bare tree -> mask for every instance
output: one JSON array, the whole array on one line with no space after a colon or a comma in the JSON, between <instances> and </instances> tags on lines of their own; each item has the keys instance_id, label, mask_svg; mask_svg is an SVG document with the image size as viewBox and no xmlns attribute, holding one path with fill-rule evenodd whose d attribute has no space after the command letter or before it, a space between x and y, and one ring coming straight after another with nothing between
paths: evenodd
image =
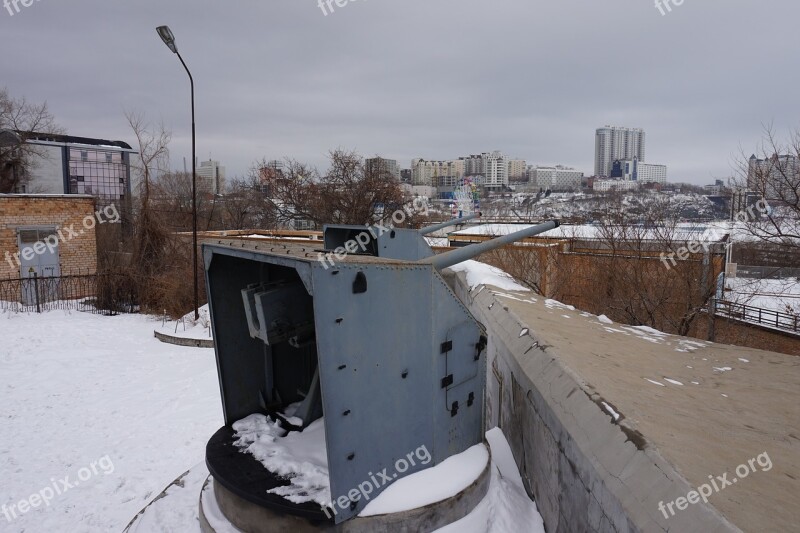
<instances>
[{"instance_id":1,"label":"bare tree","mask_svg":"<svg viewBox=\"0 0 800 533\"><path fill-rule=\"evenodd\" d=\"M24 98L15 99L3 87L0 91L0 130L10 130L16 132L22 141L21 145L8 147L0 147L0 193L8 193L19 192L29 181L31 172L39 158L46 158L47 154L39 146L24 143L37 134L63 134L63 129L56 124L54 118L50 112L46 102L41 104L32 104Z\"/></svg>"},{"instance_id":2,"label":"bare tree","mask_svg":"<svg viewBox=\"0 0 800 533\"><path fill-rule=\"evenodd\" d=\"M275 223L274 210L271 203L266 196L259 180L251 178L235 178L231 181L229 190L223 200L222 210L223 226L226 229L240 230L245 229L275 229Z\"/></svg>"},{"instance_id":3,"label":"bare tree","mask_svg":"<svg viewBox=\"0 0 800 533\"><path fill-rule=\"evenodd\" d=\"M330 168L323 176L317 170L294 160L287 160L284 169L271 168L263 159L251 169L251 178L259 179L272 203L279 223L310 221L318 227L328 223L345 224L370 224L379 220L385 211L401 206L403 202L403 195L398 183L388 178L379 166L375 170L365 168L364 159L354 152L336 150L329 153Z\"/></svg>"},{"instance_id":4,"label":"bare tree","mask_svg":"<svg viewBox=\"0 0 800 533\"><path fill-rule=\"evenodd\" d=\"M764 127L764 135L758 155L754 154L748 158L743 152L737 166L737 175L734 180L737 189L744 199L735 206L733 215L736 220L744 223L747 233L755 239L789 253L800 254L800 130L794 130L787 142L781 141L771 125ZM754 210L747 200L747 192L754 193L763 203Z\"/></svg>"}]
</instances>

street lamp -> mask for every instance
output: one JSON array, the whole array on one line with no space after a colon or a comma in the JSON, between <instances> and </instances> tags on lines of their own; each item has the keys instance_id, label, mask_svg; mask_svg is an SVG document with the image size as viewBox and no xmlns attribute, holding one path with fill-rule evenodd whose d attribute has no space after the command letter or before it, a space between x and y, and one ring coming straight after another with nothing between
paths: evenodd
<instances>
[{"instance_id":1,"label":"street lamp","mask_svg":"<svg viewBox=\"0 0 800 533\"><path fill-rule=\"evenodd\" d=\"M192 253L193 267L195 320L199 319L198 259L197 254L197 217L196 194L196 158L195 151L196 147L195 130L195 113L194 90L194 83L192 75L183 59L178 51L175 41L175 37L168 26L158 26L157 32L162 40L169 49L178 56L181 63L189 76L191 88L192 128L192 202L193 244Z\"/></svg>"}]
</instances>

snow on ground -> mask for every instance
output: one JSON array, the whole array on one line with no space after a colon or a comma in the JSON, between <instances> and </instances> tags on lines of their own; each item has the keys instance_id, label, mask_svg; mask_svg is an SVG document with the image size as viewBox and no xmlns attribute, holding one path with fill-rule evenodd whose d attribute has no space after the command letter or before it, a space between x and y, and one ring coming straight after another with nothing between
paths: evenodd
<instances>
[{"instance_id":1,"label":"snow on ground","mask_svg":"<svg viewBox=\"0 0 800 533\"><path fill-rule=\"evenodd\" d=\"M166 531L173 533L198 533L200 526L199 522L198 501L203 485L209 474L204 462L195 466L172 485L167 488L165 495L148 506L141 516L137 516L130 529L130 533L152 533ZM233 527L228 531L234 531Z\"/></svg>"},{"instance_id":2,"label":"snow on ground","mask_svg":"<svg viewBox=\"0 0 800 533\"><path fill-rule=\"evenodd\" d=\"M160 322L156 324L155 331L175 337L200 340L208 340L212 339L212 332L209 308L207 304L198 309L199 319L195 320L193 310L178 320L171 320L167 318L161 318Z\"/></svg>"},{"instance_id":3,"label":"snow on ground","mask_svg":"<svg viewBox=\"0 0 800 533\"><path fill-rule=\"evenodd\" d=\"M491 285L504 290L517 291L530 291L529 289L517 283L514 278L500 269L489 265L472 260L468 260L449 268L456 272L466 272L467 278L467 282L471 288L481 285Z\"/></svg>"},{"instance_id":4,"label":"snow on ground","mask_svg":"<svg viewBox=\"0 0 800 533\"><path fill-rule=\"evenodd\" d=\"M160 319L137 315L104 316L78 312L52 311L38 315L0 313L0 398L0 472L4 473L0 489L0 531L50 532L55 531L120 531L148 503L177 477L203 458L206 441L223 423L213 350L181 347L160 343L152 334ZM19 502L25 500L37 507L21 514ZM39 500L55 491L47 506ZM11 505L17 517L5 517L2 506L11 514Z\"/></svg>"},{"instance_id":5,"label":"snow on ground","mask_svg":"<svg viewBox=\"0 0 800 533\"><path fill-rule=\"evenodd\" d=\"M726 278L726 300L736 303L754 307L776 311L788 314L800 315L800 282L799 278L770 279Z\"/></svg>"}]
</instances>

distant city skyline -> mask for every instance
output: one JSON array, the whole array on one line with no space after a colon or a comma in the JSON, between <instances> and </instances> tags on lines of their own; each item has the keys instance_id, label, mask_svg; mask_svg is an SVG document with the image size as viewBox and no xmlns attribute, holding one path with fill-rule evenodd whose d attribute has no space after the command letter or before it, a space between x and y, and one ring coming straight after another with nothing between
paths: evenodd
<instances>
[{"instance_id":1,"label":"distant city skyline","mask_svg":"<svg viewBox=\"0 0 800 533\"><path fill-rule=\"evenodd\" d=\"M325 170L329 149L353 149L366 158L381 154L407 168L413 158L453 158L490 149L539 165L563 164L593 175L595 130L606 123L642 127L647 133L647 160L669 166L670 180L705 184L732 176L735 158L758 151L765 124L772 124L783 139L800 123L791 72L777 50L794 49L794 21L800 13L800 3L781 2L781 18L752 16L767 8L740 0L729 0L723 8L708 2L687 3L664 17L649 3L530 3L501 0L497 4L413 0L355 3L323 17L315 1L275 2L232 6L206 0L143 1L134 4L91 0L38 2L12 15L0 16L0 39L11 52L0 57L1 83L14 97L45 103L70 135L135 141L122 113L125 109L143 111L153 124L162 120L173 133L170 164L178 171L191 156L189 85L184 71L156 34L156 25L169 24L197 85L197 152L225 163L228 180L247 174L255 160L290 157ZM530 21L530 31L505 33L499 41L480 38L488 27L502 27L510 21ZM755 76L741 77L742 65L757 65L760 73L784 76L785 82L765 85ZM626 40L610 39L606 28L613 27L625 21ZM65 61L54 43L69 43L71 61ZM613 57L626 57L624 70L610 66ZM440 31L444 25L459 28L455 34ZM397 30L413 27L413 34Z\"/></svg>"}]
</instances>

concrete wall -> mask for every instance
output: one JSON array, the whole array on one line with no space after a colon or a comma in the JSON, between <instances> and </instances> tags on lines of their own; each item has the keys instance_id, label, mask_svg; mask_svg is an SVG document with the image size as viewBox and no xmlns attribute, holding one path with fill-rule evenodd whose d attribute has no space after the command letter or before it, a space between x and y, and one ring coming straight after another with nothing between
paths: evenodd
<instances>
[{"instance_id":1,"label":"concrete wall","mask_svg":"<svg viewBox=\"0 0 800 533\"><path fill-rule=\"evenodd\" d=\"M667 521L658 511L658 502L678 490L692 491L689 483L635 430L626 426L624 419L617 424L600 406L600 398L591 387L559 360L557 351L571 348L567 346L552 347L538 341L536 331L526 325L486 288L480 287L470 291L461 272L452 280L456 293L487 329L489 338L486 413L488 427L499 426L507 436L529 494L535 499L549 533L602 532L702 531L706 533L738 530L709 505L697 504Z\"/></svg>"}]
</instances>

